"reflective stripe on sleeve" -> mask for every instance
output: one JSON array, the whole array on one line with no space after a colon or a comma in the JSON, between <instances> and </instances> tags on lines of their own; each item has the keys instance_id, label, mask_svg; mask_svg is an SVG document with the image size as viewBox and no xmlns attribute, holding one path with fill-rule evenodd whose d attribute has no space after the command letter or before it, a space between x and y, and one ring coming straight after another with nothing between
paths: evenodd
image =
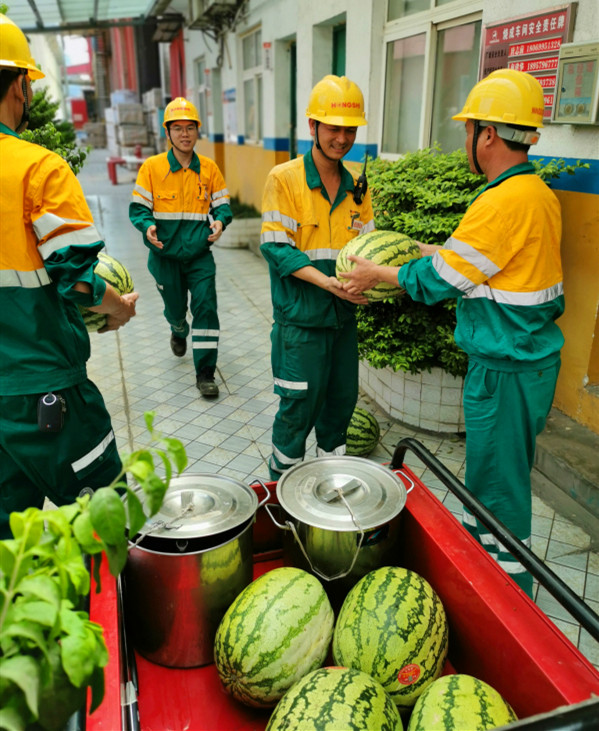
<instances>
[{"instance_id":1,"label":"reflective stripe on sleeve","mask_svg":"<svg viewBox=\"0 0 599 731\"><path fill-rule=\"evenodd\" d=\"M340 251L336 249L325 248L321 249L317 249L307 250L304 252L308 257L311 261L324 260L331 260L336 261L339 252Z\"/></svg>"},{"instance_id":2,"label":"reflective stripe on sleeve","mask_svg":"<svg viewBox=\"0 0 599 731\"><path fill-rule=\"evenodd\" d=\"M453 251L466 261L490 278L500 271L500 268L486 256L470 245L451 236L446 242L443 248Z\"/></svg>"},{"instance_id":3,"label":"reflective stripe on sleeve","mask_svg":"<svg viewBox=\"0 0 599 731\"><path fill-rule=\"evenodd\" d=\"M295 242L289 236L285 231L268 231L261 233L260 240L260 244L267 243L276 243L287 244L295 248L296 246Z\"/></svg>"},{"instance_id":4,"label":"reflective stripe on sleeve","mask_svg":"<svg viewBox=\"0 0 599 731\"><path fill-rule=\"evenodd\" d=\"M298 221L284 214L277 210L272 210L270 211L266 211L262 216L262 221L266 223L279 223L290 230L296 232L298 228Z\"/></svg>"},{"instance_id":5,"label":"reflective stripe on sleeve","mask_svg":"<svg viewBox=\"0 0 599 731\"><path fill-rule=\"evenodd\" d=\"M466 294L475 288L475 284L448 264L438 251L432 256L432 266L439 276L445 281Z\"/></svg>"},{"instance_id":6,"label":"reflective stripe on sleeve","mask_svg":"<svg viewBox=\"0 0 599 731\"><path fill-rule=\"evenodd\" d=\"M132 192L131 198L131 202L140 204L146 207L151 210L153 210L153 203L138 195Z\"/></svg>"},{"instance_id":7,"label":"reflective stripe on sleeve","mask_svg":"<svg viewBox=\"0 0 599 731\"><path fill-rule=\"evenodd\" d=\"M111 430L107 436L95 447L85 455L71 464L71 466L76 474L90 465L104 453L115 438L114 431Z\"/></svg>"},{"instance_id":8,"label":"reflective stripe on sleeve","mask_svg":"<svg viewBox=\"0 0 599 731\"><path fill-rule=\"evenodd\" d=\"M46 270L42 267L41 269L29 271L5 270L0 270L0 287L11 287L34 288L45 286L52 282Z\"/></svg>"},{"instance_id":9,"label":"reflective stripe on sleeve","mask_svg":"<svg viewBox=\"0 0 599 731\"><path fill-rule=\"evenodd\" d=\"M134 187L134 191L136 192L141 196L151 201L153 200L153 196L152 192L148 191L141 186L137 182Z\"/></svg>"},{"instance_id":10,"label":"reflective stripe on sleeve","mask_svg":"<svg viewBox=\"0 0 599 731\"><path fill-rule=\"evenodd\" d=\"M375 230L375 223L373 219L362 226L361 232L362 234L371 232Z\"/></svg>"},{"instance_id":11,"label":"reflective stripe on sleeve","mask_svg":"<svg viewBox=\"0 0 599 731\"><path fill-rule=\"evenodd\" d=\"M39 246L38 250L43 259L47 259L55 252L61 249L71 246L83 246L97 244L101 242L101 238L95 226L91 225L83 229L81 229L56 236L47 241Z\"/></svg>"},{"instance_id":12,"label":"reflective stripe on sleeve","mask_svg":"<svg viewBox=\"0 0 599 731\"><path fill-rule=\"evenodd\" d=\"M53 213L46 213L33 222L33 229L38 240L41 240L46 237L54 231L62 226L70 224L75 224L85 227L90 226L90 221L86 221L73 219L65 219Z\"/></svg>"},{"instance_id":13,"label":"reflective stripe on sleeve","mask_svg":"<svg viewBox=\"0 0 599 731\"><path fill-rule=\"evenodd\" d=\"M219 198L228 197L229 197L229 192L227 188L216 191L215 191L215 192L211 194L211 200L214 201Z\"/></svg>"}]
</instances>

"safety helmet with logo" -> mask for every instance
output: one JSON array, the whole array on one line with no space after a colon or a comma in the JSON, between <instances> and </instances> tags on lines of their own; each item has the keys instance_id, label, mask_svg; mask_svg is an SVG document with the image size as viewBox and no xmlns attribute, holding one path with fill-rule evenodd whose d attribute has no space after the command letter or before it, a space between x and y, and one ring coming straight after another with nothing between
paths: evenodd
<instances>
[{"instance_id":1,"label":"safety helmet with logo","mask_svg":"<svg viewBox=\"0 0 599 731\"><path fill-rule=\"evenodd\" d=\"M0 14L0 68L5 69L10 69L16 71L23 69L27 71L27 75L33 80L44 78L45 74L38 69L36 63L31 54L28 42L24 34L18 26L4 14Z\"/></svg>"},{"instance_id":2,"label":"safety helmet with logo","mask_svg":"<svg viewBox=\"0 0 599 731\"><path fill-rule=\"evenodd\" d=\"M306 116L317 121L334 126L351 127L366 125L363 94L357 84L344 76L327 75L315 85L311 92L306 112Z\"/></svg>"},{"instance_id":3,"label":"safety helmet with logo","mask_svg":"<svg viewBox=\"0 0 599 731\"><path fill-rule=\"evenodd\" d=\"M164 114L163 127L167 130L170 123L176 121L192 121L197 123L197 128L201 127L201 122L196 108L193 104L183 97L177 97L166 106Z\"/></svg>"}]
</instances>

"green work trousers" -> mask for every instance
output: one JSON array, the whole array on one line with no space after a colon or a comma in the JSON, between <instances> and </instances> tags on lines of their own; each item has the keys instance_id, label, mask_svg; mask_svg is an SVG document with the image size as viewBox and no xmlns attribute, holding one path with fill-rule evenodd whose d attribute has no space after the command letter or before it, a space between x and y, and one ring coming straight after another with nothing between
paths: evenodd
<instances>
[{"instance_id":1,"label":"green work trousers","mask_svg":"<svg viewBox=\"0 0 599 731\"><path fill-rule=\"evenodd\" d=\"M280 398L279 408L274 420L272 436L273 452L270 463L270 479L277 480L283 472L302 460L305 454L306 440L311 430L315 428L318 455L345 453L346 433L358 397L358 363L356 321L352 318L339 328L305 328L275 323L271 335L272 348L271 355L275 392Z\"/></svg>"},{"instance_id":2,"label":"green work trousers","mask_svg":"<svg viewBox=\"0 0 599 731\"><path fill-rule=\"evenodd\" d=\"M10 538L9 516L12 511L20 512L29 507L43 508L45 495L58 506L73 502L84 488L94 489L108 485L122 470L110 418L99 390L88 380L79 385L54 391L65 399L67 409L64 415L64 424L60 432L40 432L37 423L37 404L43 394L10 396L0 396L0 539Z\"/></svg>"},{"instance_id":3,"label":"green work trousers","mask_svg":"<svg viewBox=\"0 0 599 731\"><path fill-rule=\"evenodd\" d=\"M559 360L543 369L512 372L493 370L474 362L470 363L464 386L464 411L466 430L466 486L517 538L530 548L532 515L531 500L531 472L534 462L536 437L543 429L552 404L560 364ZM532 577L524 568L469 511L464 510L463 524L524 591L532 596Z\"/></svg>"},{"instance_id":4,"label":"green work trousers","mask_svg":"<svg viewBox=\"0 0 599 731\"><path fill-rule=\"evenodd\" d=\"M219 335L219 323L215 279L216 269L213 255L209 250L199 257L185 261L166 257L161 257L150 251L148 259L148 268L155 280L164 304L164 316L169 323L173 334L181 338L186 338L189 333L189 326L186 319L188 304L188 291L190 295L189 307L192 315L192 325L191 330L194 365L197 374L206 367L213 372L216 366Z\"/></svg>"}]
</instances>

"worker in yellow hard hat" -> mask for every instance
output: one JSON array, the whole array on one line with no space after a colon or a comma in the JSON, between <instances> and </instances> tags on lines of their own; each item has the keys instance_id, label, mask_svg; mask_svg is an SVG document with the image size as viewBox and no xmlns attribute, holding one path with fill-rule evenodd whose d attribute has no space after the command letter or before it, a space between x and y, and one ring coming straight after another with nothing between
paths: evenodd
<instances>
[{"instance_id":1,"label":"worker in yellow hard hat","mask_svg":"<svg viewBox=\"0 0 599 731\"><path fill-rule=\"evenodd\" d=\"M26 128L32 96L31 80L44 78L31 54L25 34L7 17L0 13L0 245L0 413L0 539L10 538L9 515L32 507L43 508L45 495L58 505L74 502L83 489L108 486L122 471L109 413L96 386L87 378L86 363L90 354L90 342L78 305L108 315L105 330L116 330L134 316L137 292L121 296L94 272L98 253L104 246L78 181L66 162L55 153L21 139L17 131Z\"/></svg>"},{"instance_id":2,"label":"worker in yellow hard hat","mask_svg":"<svg viewBox=\"0 0 599 731\"><path fill-rule=\"evenodd\" d=\"M143 236L143 242L149 249L148 268L155 280L164 303L164 315L171 328L170 346L174 356L183 357L187 351L187 340L190 330L187 318L189 292L192 318L191 335L196 385L202 397L212 399L219 395L215 374L220 333L215 282L216 269L211 247L232 220L229 194L222 174L214 161L194 151L201 123L196 107L184 97L178 97L170 102L165 109L163 124L171 147L168 151L148 158L140 168L129 209L130 220Z\"/></svg>"},{"instance_id":3,"label":"worker in yellow hard hat","mask_svg":"<svg viewBox=\"0 0 599 731\"><path fill-rule=\"evenodd\" d=\"M363 178L359 182L341 162L353 147L359 127L366 124L363 94L357 85L346 77L328 75L316 84L310 95L306 112L312 143L311 149L303 156L273 168L266 181L262 206L261 251L269 265L274 322L271 336L274 391L280 398L279 410L274 419L270 471L272 479L278 479L283 472L304 458L307 434L315 427L318 455L344 454L346 433L358 396L358 364L355 304L367 302L363 295L352 295L344 291L335 274L336 257L345 244L360 233L374 230L372 204Z\"/></svg>"},{"instance_id":4,"label":"worker in yellow hard hat","mask_svg":"<svg viewBox=\"0 0 599 731\"><path fill-rule=\"evenodd\" d=\"M380 281L398 283L413 299L432 304L447 298L457 298L456 342L470 356L463 397L466 432L466 487L528 547L531 541L531 473L534 457L536 435L542 430L552 404L564 338L556 322L565 309L560 255L561 215L559 202L528 160L528 148L539 140L544 114L543 90L537 80L524 72L508 69L495 71L475 85L468 96L461 112L452 118L465 123L466 150L472 171L482 173L488 181L469 207L457 229L442 247L421 244L424 257L398 268L381 267L356 257L357 266L348 276L347 291L358 293ZM464 510L463 523L514 580L528 593L532 594L532 577L469 511Z\"/></svg>"}]
</instances>

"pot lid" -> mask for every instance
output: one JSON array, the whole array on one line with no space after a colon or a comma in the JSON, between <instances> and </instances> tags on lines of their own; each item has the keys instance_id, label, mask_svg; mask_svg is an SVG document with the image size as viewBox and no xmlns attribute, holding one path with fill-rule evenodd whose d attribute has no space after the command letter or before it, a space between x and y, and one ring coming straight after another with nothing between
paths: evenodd
<instances>
[{"instance_id":1,"label":"pot lid","mask_svg":"<svg viewBox=\"0 0 599 731\"><path fill-rule=\"evenodd\" d=\"M254 515L257 509L258 500L254 491L243 483L227 476L200 473L172 478L160 510L146 522L140 533L165 538L182 539L212 536L239 526ZM139 496L143 504L145 496L142 492Z\"/></svg>"},{"instance_id":2,"label":"pot lid","mask_svg":"<svg viewBox=\"0 0 599 731\"><path fill-rule=\"evenodd\" d=\"M344 456L340 457L332 456L319 458L299 463L284 473L277 485L277 496L281 505L291 517L310 526L339 531L367 530L386 523L401 512L406 502L407 492L402 480L388 468L363 458Z\"/></svg>"}]
</instances>

